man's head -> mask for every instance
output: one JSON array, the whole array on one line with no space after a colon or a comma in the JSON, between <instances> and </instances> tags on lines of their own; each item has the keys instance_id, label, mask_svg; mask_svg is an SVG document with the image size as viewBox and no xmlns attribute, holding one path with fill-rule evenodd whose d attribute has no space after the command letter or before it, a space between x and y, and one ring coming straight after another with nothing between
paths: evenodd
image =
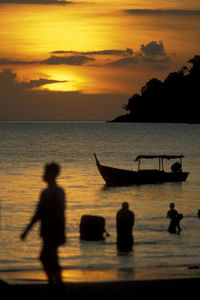
<instances>
[{"instance_id":1,"label":"man's head","mask_svg":"<svg viewBox=\"0 0 200 300\"><path fill-rule=\"evenodd\" d=\"M123 202L122 205L122 209L127 210L128 210L129 206L128 202Z\"/></svg>"},{"instance_id":2,"label":"man's head","mask_svg":"<svg viewBox=\"0 0 200 300\"><path fill-rule=\"evenodd\" d=\"M59 174L60 172L60 166L56 163L52 162L54 163L46 164L44 172L43 179L45 182L54 181Z\"/></svg>"}]
</instances>

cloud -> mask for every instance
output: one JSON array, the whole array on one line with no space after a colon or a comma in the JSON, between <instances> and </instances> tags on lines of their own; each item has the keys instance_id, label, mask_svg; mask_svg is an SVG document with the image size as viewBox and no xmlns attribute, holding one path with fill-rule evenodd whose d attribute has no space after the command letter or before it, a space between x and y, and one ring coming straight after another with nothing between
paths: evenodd
<instances>
[{"instance_id":1,"label":"cloud","mask_svg":"<svg viewBox=\"0 0 200 300\"><path fill-rule=\"evenodd\" d=\"M67 65L72 65L79 66L84 64L90 61L94 61L95 59L84 55L80 55L64 56L56 56L54 55L44 60L38 61L24 61L1 58L0 61L0 65L27 65L36 64L55 65L62 65L60 64Z\"/></svg>"},{"instance_id":2,"label":"cloud","mask_svg":"<svg viewBox=\"0 0 200 300\"><path fill-rule=\"evenodd\" d=\"M140 48L141 56L140 54L141 59L143 62L148 64L153 68L159 70L166 69L167 66L171 59L170 60L170 56L167 55L165 51L163 42L162 41L156 42L157 41L152 41L146 44L147 45L142 44Z\"/></svg>"},{"instance_id":3,"label":"cloud","mask_svg":"<svg viewBox=\"0 0 200 300\"><path fill-rule=\"evenodd\" d=\"M166 56L165 49L164 51L164 46L162 41L156 42L157 41L152 41L145 45L143 43L140 48L141 51L144 55L149 56L154 56L158 55L162 56Z\"/></svg>"},{"instance_id":4,"label":"cloud","mask_svg":"<svg viewBox=\"0 0 200 300\"><path fill-rule=\"evenodd\" d=\"M123 57L120 59L113 61L107 63L108 66L115 66L113 67L119 66L134 65L132 64L136 65L137 63L144 62L150 65L155 69L161 69L166 68L166 65L170 62L170 58L166 53L164 47L164 45L162 41L156 42L157 41L152 41L146 44L143 44L140 46L140 50L136 52L132 52L133 54L126 57Z\"/></svg>"},{"instance_id":5,"label":"cloud","mask_svg":"<svg viewBox=\"0 0 200 300\"><path fill-rule=\"evenodd\" d=\"M107 65L110 66L121 66L125 65L136 64L138 61L138 57L136 56L130 56L132 57L127 57L114 61L108 63Z\"/></svg>"},{"instance_id":6,"label":"cloud","mask_svg":"<svg viewBox=\"0 0 200 300\"><path fill-rule=\"evenodd\" d=\"M126 48L125 50L115 49L104 50L94 51L87 51L83 52L71 51L59 50L51 52L53 54L76 54L78 58L80 56L86 57L85 56L85 55L94 56L121 56L121 58L117 60L109 62L106 61L106 65L111 66L116 66L132 64L137 62L137 58L136 56L132 56L134 55L134 51L130 48ZM90 57L88 58L91 60L95 60L94 58ZM89 57L87 56L86 56L87 58Z\"/></svg>"},{"instance_id":7,"label":"cloud","mask_svg":"<svg viewBox=\"0 0 200 300\"><path fill-rule=\"evenodd\" d=\"M22 91L26 89L31 89L43 86L47 84L49 84L66 82L68 81L49 80L50 79L41 78L37 80L23 81L19 82L15 73L13 73L11 69L3 69L0 73L0 90L2 91L9 90L18 91Z\"/></svg>"},{"instance_id":8,"label":"cloud","mask_svg":"<svg viewBox=\"0 0 200 300\"><path fill-rule=\"evenodd\" d=\"M94 59L93 56L98 56L105 55L110 56L110 61L106 60L103 62L107 66L116 67L134 65L142 61L152 65L152 67L155 63L154 68L162 68L170 61L170 57L165 53L164 45L162 41L156 42L158 41L152 41L148 43L141 45L139 51L134 51L130 48L126 48L125 50L114 49L110 50L90 51L84 52L71 51L59 50L51 52L51 54L58 54L56 55L63 54L74 54L74 56L68 56L64 57L60 56L52 56L48 59L43 61L42 63L49 64L67 64L80 65L90 61L94 60L98 62L98 58ZM113 59L113 55L119 57L118 59Z\"/></svg>"},{"instance_id":9,"label":"cloud","mask_svg":"<svg viewBox=\"0 0 200 300\"><path fill-rule=\"evenodd\" d=\"M165 10L159 9L128 9L123 11L127 12L126 13L134 15L166 15L183 16L199 16L200 14L200 10L187 10L169 9Z\"/></svg>"},{"instance_id":10,"label":"cloud","mask_svg":"<svg viewBox=\"0 0 200 300\"><path fill-rule=\"evenodd\" d=\"M4 58L0 58L0 65L26 65L35 64L39 62L37 61L23 61L8 59Z\"/></svg>"},{"instance_id":11,"label":"cloud","mask_svg":"<svg viewBox=\"0 0 200 300\"><path fill-rule=\"evenodd\" d=\"M55 54L57 55L52 55L48 58L43 60L37 61L11 60L13 59L0 58L0 65L4 66L21 65L28 65L35 64L50 65L54 66L59 65L65 65L80 66L89 64L90 66L95 65L96 68L99 62L99 67L106 66L112 66L110 67L135 65L142 61L149 64L156 64L158 69L158 64L162 64L161 69L165 63L165 65L170 61L170 57L166 53L163 42L161 41L150 41L149 43L141 45L139 51L134 51L130 48L126 48L125 50L115 49L110 50L90 51L85 52L71 51L59 50L51 52L51 54ZM102 63L102 61L98 61L98 56L107 56ZM115 56L118 59L114 59ZM93 61L96 64L92 64Z\"/></svg>"},{"instance_id":12,"label":"cloud","mask_svg":"<svg viewBox=\"0 0 200 300\"><path fill-rule=\"evenodd\" d=\"M61 0L0 0L0 4L26 4L26 5L30 4L47 5L52 5L50 4L56 5L54 4L58 5L62 5L69 4L73 3L73 2Z\"/></svg>"},{"instance_id":13,"label":"cloud","mask_svg":"<svg viewBox=\"0 0 200 300\"><path fill-rule=\"evenodd\" d=\"M68 82L66 81L51 80L47 79L41 78L37 80L31 80L27 82L22 82L18 84L21 86L21 87L30 89L43 86L47 84L59 83Z\"/></svg>"},{"instance_id":14,"label":"cloud","mask_svg":"<svg viewBox=\"0 0 200 300\"><path fill-rule=\"evenodd\" d=\"M48 58L44 60L38 61L31 61L15 60L3 58L0 58L0 65L28 65L35 64L56 65L62 65L60 64L67 65L80 66L85 64L89 62L96 61L96 59L92 56L99 55L116 56L120 56L125 57L134 55L133 54L133 50L129 48L128 48L124 50L112 50L90 51L84 52L72 51L68 51L60 50L51 52L51 54L56 54L58 55L53 55ZM62 56L58 54L60 54L74 54L72 55L68 55Z\"/></svg>"},{"instance_id":15,"label":"cloud","mask_svg":"<svg viewBox=\"0 0 200 300\"><path fill-rule=\"evenodd\" d=\"M124 56L131 55L133 54L133 50L130 48L128 48L124 50L108 50L92 51L83 52L71 51L67 51L61 50L50 52L53 54L68 54L70 53L82 55L105 55L120 56Z\"/></svg>"},{"instance_id":16,"label":"cloud","mask_svg":"<svg viewBox=\"0 0 200 300\"><path fill-rule=\"evenodd\" d=\"M66 56L54 56L54 55L49 58L40 62L41 64L52 65L58 65L62 64L67 65L72 65L79 66L84 64L90 61L94 61L96 59L88 57L84 55L80 55Z\"/></svg>"}]
</instances>

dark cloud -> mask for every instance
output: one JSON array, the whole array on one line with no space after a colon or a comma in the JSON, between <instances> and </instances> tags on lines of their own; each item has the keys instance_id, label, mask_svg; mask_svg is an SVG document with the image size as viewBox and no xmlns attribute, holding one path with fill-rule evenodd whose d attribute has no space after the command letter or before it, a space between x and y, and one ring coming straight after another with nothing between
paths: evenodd
<instances>
[{"instance_id":1,"label":"dark cloud","mask_svg":"<svg viewBox=\"0 0 200 300\"><path fill-rule=\"evenodd\" d=\"M145 45L143 43L140 48L141 52L146 56L154 56L158 55L162 56L166 56L165 49L164 51L164 46L162 41L156 42L157 41L152 41Z\"/></svg>"},{"instance_id":2,"label":"dark cloud","mask_svg":"<svg viewBox=\"0 0 200 300\"><path fill-rule=\"evenodd\" d=\"M108 50L92 51L83 52L71 51L67 51L61 50L50 52L53 54L68 54L70 53L82 55L107 55L120 56L124 56L131 55L133 54L133 50L129 48L128 48L124 50Z\"/></svg>"},{"instance_id":3,"label":"dark cloud","mask_svg":"<svg viewBox=\"0 0 200 300\"><path fill-rule=\"evenodd\" d=\"M132 57L127 57L114 61L108 63L107 65L112 66L120 66L125 65L136 64L138 61L138 57L136 56L130 56Z\"/></svg>"},{"instance_id":4,"label":"dark cloud","mask_svg":"<svg viewBox=\"0 0 200 300\"><path fill-rule=\"evenodd\" d=\"M153 68L159 70L166 69L169 62L170 62L170 58L166 53L164 47L164 45L162 41L156 42L157 41L152 41L146 44L147 45L142 44L140 48L141 54L141 60L146 63L147 63Z\"/></svg>"},{"instance_id":5,"label":"dark cloud","mask_svg":"<svg viewBox=\"0 0 200 300\"><path fill-rule=\"evenodd\" d=\"M47 84L49 84L67 82L67 81L50 80L50 79L41 78L37 80L23 81L19 82L15 73L13 73L11 69L3 69L0 73L0 91L8 89L6 90L22 91L26 89L31 89L43 86Z\"/></svg>"},{"instance_id":6,"label":"dark cloud","mask_svg":"<svg viewBox=\"0 0 200 300\"><path fill-rule=\"evenodd\" d=\"M144 62L148 64L152 67L156 69L162 69L166 68L166 65L170 62L170 58L166 53L164 47L164 45L162 41L156 42L157 41L152 41L146 44L142 44L139 51L138 52L134 52L133 55L130 55L126 57L123 57L120 59L107 63L107 65L112 66L124 66L134 64L134 65L140 62Z\"/></svg>"},{"instance_id":7,"label":"dark cloud","mask_svg":"<svg viewBox=\"0 0 200 300\"><path fill-rule=\"evenodd\" d=\"M55 65L62 65L60 64L68 65L72 65L79 66L84 64L90 61L94 61L95 59L84 55L80 55L64 56L54 56L54 55L44 60L38 61L24 61L8 59L1 58L0 61L0 65L27 65L36 64Z\"/></svg>"},{"instance_id":8,"label":"dark cloud","mask_svg":"<svg viewBox=\"0 0 200 300\"><path fill-rule=\"evenodd\" d=\"M22 82L18 84L21 86L21 87L30 89L43 86L47 84L60 83L66 82L68 81L64 81L52 80L40 78L41 79L35 80L31 80L27 82Z\"/></svg>"},{"instance_id":9,"label":"dark cloud","mask_svg":"<svg viewBox=\"0 0 200 300\"><path fill-rule=\"evenodd\" d=\"M61 0L0 0L0 4L30 4L47 5L51 4L62 5L69 4L73 3L73 2Z\"/></svg>"},{"instance_id":10,"label":"dark cloud","mask_svg":"<svg viewBox=\"0 0 200 300\"><path fill-rule=\"evenodd\" d=\"M82 65L90 61L94 61L96 59L88 57L84 55L80 55L66 56L54 56L54 55L49 58L40 62L41 64L54 65L58 65L62 64L67 65Z\"/></svg>"},{"instance_id":11,"label":"dark cloud","mask_svg":"<svg viewBox=\"0 0 200 300\"><path fill-rule=\"evenodd\" d=\"M44 60L38 61L23 61L1 58L0 59L0 65L6 65L10 66L15 65L29 65L33 64L54 65L65 65L80 66L85 65L91 62L96 62L95 66L98 66L98 58L94 56L102 55L106 56L110 56L110 58L104 60L104 65L113 67L118 66L126 66L136 64L142 61L146 63L156 64L156 68L159 68L158 64L162 64L161 69L165 63L165 65L170 62L170 57L166 53L163 42L161 41L152 41L148 43L141 45L139 51L135 52L130 48L123 50L116 49L116 50L86 51L88 52L67 51L61 50L50 52L57 55L52 55L48 58ZM114 55L119 59L113 59ZM102 68L102 61L100 65Z\"/></svg>"},{"instance_id":12,"label":"dark cloud","mask_svg":"<svg viewBox=\"0 0 200 300\"><path fill-rule=\"evenodd\" d=\"M121 56L121 58L117 60L108 62L108 64L106 61L106 65L111 66L116 66L132 64L137 62L137 56L132 56L134 55L134 51L130 48L126 48L125 50L115 49L108 50L90 51L85 52L69 51L61 50L50 52L53 54L76 54L78 58L79 56L88 58L88 56L84 56L86 55L93 56L101 56L105 55L110 56ZM57 58L62 60L62 57L56 56ZM94 58L89 57L90 61L91 60L94 60Z\"/></svg>"},{"instance_id":13,"label":"dark cloud","mask_svg":"<svg viewBox=\"0 0 200 300\"><path fill-rule=\"evenodd\" d=\"M128 9L124 11L126 12L126 13L134 15L166 15L183 16L199 16L200 14L200 10L188 10L170 9L165 10L159 9Z\"/></svg>"},{"instance_id":14,"label":"dark cloud","mask_svg":"<svg viewBox=\"0 0 200 300\"><path fill-rule=\"evenodd\" d=\"M169 65L170 61L171 63L171 58L168 56L163 57L157 56L152 56L146 57L148 56L142 56L141 59L144 63L148 65L153 69L158 70L156 71L164 70L168 69Z\"/></svg>"},{"instance_id":15,"label":"dark cloud","mask_svg":"<svg viewBox=\"0 0 200 300\"><path fill-rule=\"evenodd\" d=\"M10 59L0 58L0 65L26 65L40 63L37 61L26 61L14 60Z\"/></svg>"}]
</instances>

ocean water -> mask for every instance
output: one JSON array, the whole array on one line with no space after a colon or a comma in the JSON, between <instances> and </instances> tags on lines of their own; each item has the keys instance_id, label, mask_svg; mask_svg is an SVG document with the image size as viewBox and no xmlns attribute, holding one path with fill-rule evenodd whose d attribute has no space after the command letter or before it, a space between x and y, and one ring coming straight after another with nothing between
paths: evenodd
<instances>
[{"instance_id":1,"label":"ocean water","mask_svg":"<svg viewBox=\"0 0 200 300\"><path fill-rule=\"evenodd\" d=\"M118 124L102 122L69 122L65 121L53 122L18 122L0 121L0 166L1 234L0 267L1 272L6 272L28 270L40 270L41 266L38 257L40 249L39 224L37 224L29 234L26 241L22 242L19 237L22 231L31 218L37 203L40 192L46 185L42 180L42 174L45 163L53 161L60 163L62 169L58 182L65 190L67 197L66 219L67 223L67 244L60 248L60 260L64 270L118 270L135 270L168 267L189 267L200 264L200 220L197 216L197 212L200 207L200 125L186 124ZM191 172L186 182L111 188L105 188L104 182L96 167L93 153L96 153L102 164L136 170L138 165L133 161L138 154L184 154L183 170ZM119 255L116 249L116 213L120 209L122 201L128 201L131 209L135 212L134 241L134 250L126 255ZM95 242L80 242L79 233L80 218L85 214L100 215L106 218L106 228L110 235L105 241ZM166 217L170 202L175 202L177 210L184 215L181 225L182 230L180 235L176 234L172 235L167 232L169 221ZM144 163L143 167L156 167L158 163L151 160ZM166 161L165 170L169 168L173 161Z\"/></svg>"}]
</instances>

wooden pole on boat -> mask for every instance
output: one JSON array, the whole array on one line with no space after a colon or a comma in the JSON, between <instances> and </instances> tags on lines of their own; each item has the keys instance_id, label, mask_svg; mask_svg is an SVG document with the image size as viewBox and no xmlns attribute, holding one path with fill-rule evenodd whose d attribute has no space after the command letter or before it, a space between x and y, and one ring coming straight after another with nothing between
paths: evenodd
<instances>
[{"instance_id":1,"label":"wooden pole on boat","mask_svg":"<svg viewBox=\"0 0 200 300\"><path fill-rule=\"evenodd\" d=\"M140 161L141 159L139 157L138 164L138 172L140 168Z\"/></svg>"},{"instance_id":2,"label":"wooden pole on boat","mask_svg":"<svg viewBox=\"0 0 200 300\"><path fill-rule=\"evenodd\" d=\"M181 170L182 173L182 158L180 156L180 160Z\"/></svg>"},{"instance_id":3,"label":"wooden pole on boat","mask_svg":"<svg viewBox=\"0 0 200 300\"><path fill-rule=\"evenodd\" d=\"M162 166L162 171L164 171L164 169L163 158L161 158Z\"/></svg>"}]
</instances>

